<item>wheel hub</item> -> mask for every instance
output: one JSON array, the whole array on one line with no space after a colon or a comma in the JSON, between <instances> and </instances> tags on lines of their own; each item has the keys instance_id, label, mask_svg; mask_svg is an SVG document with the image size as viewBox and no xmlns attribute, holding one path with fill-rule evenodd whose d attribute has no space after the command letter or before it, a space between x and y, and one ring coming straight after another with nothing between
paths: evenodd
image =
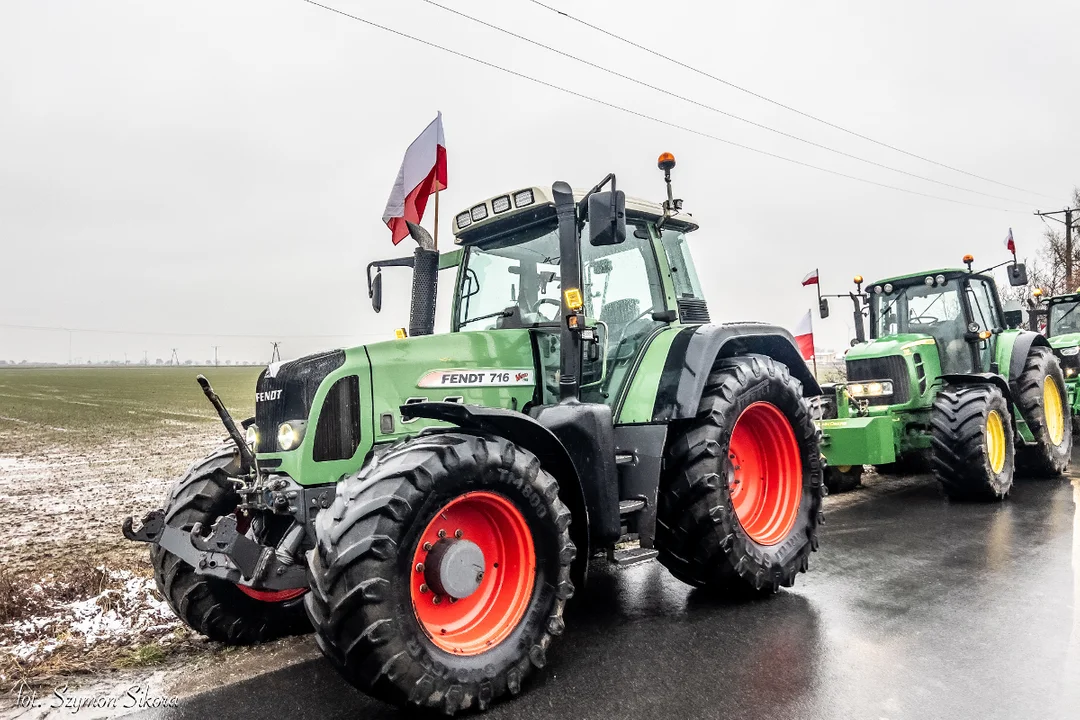
<instances>
[{"instance_id":1,"label":"wheel hub","mask_svg":"<svg viewBox=\"0 0 1080 720\"><path fill-rule=\"evenodd\" d=\"M484 576L485 568L485 560L483 552L478 545L467 539L440 539L432 548L426 559L424 573L425 581L434 593L459 600L470 596L479 588Z\"/></svg>"}]
</instances>

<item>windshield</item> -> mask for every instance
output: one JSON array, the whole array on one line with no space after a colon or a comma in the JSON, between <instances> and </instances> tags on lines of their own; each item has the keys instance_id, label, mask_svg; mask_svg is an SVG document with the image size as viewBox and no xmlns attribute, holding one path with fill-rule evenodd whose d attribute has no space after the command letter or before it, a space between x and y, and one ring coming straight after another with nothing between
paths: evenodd
<instances>
[{"instance_id":1,"label":"windshield","mask_svg":"<svg viewBox=\"0 0 1080 720\"><path fill-rule=\"evenodd\" d=\"M1048 336L1055 336L1073 333L1080 333L1080 314L1077 310L1080 306L1080 300L1072 302L1065 302L1053 303L1049 310Z\"/></svg>"},{"instance_id":2,"label":"windshield","mask_svg":"<svg viewBox=\"0 0 1080 720\"><path fill-rule=\"evenodd\" d=\"M965 325L956 281L950 281L947 285L932 287L922 284L899 288L893 294L876 294L872 297L874 321L874 338L905 333L935 334L934 329L942 329L946 326L958 326L956 335L963 336Z\"/></svg>"},{"instance_id":3,"label":"windshield","mask_svg":"<svg viewBox=\"0 0 1080 720\"><path fill-rule=\"evenodd\" d=\"M561 291L560 262L557 223L553 221L514 233L494 242L470 247L465 260L457 321L459 329L465 331L503 327L532 327L554 321L560 313ZM622 325L664 308L663 291L658 277L647 225L628 224L627 241L615 246L595 247L586 242L582 243L583 295L586 315L613 324ZM587 226L581 235L587 238Z\"/></svg>"}]
</instances>

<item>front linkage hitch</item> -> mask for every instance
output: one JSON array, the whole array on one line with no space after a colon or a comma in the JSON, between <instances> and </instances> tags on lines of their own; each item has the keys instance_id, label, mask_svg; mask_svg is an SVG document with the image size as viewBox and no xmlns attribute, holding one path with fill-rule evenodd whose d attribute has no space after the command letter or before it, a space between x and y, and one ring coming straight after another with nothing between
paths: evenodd
<instances>
[{"instance_id":1,"label":"front linkage hitch","mask_svg":"<svg viewBox=\"0 0 1080 720\"><path fill-rule=\"evenodd\" d=\"M180 558L200 574L260 590L285 590L307 586L306 568L295 562L295 553L302 541L307 518L299 516L278 547L263 545L238 530L236 513L217 518L208 535L203 535L202 523L196 523L189 531L170 526L165 521L165 510L155 509L145 515L138 530L133 529L133 518L129 516L123 521L122 532L128 540L157 545ZM237 491L245 500L237 510L274 512L284 508L289 514L305 513L306 503L295 504L295 497L300 493L308 501L308 492L286 487L292 484L282 478L257 478L253 484L239 481ZM214 407L239 451L241 476L248 477L255 467L254 456L228 411L205 377L200 374L197 379L204 393ZM309 500L319 510L329 502L324 489L319 496ZM262 495L270 499L270 506L260 501Z\"/></svg>"}]
</instances>

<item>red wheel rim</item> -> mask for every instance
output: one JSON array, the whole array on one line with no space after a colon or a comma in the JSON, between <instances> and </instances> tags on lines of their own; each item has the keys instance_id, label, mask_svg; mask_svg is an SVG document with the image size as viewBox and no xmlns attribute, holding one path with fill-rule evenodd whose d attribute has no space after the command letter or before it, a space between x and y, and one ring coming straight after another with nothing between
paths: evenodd
<instances>
[{"instance_id":1,"label":"red wheel rim","mask_svg":"<svg viewBox=\"0 0 1080 720\"><path fill-rule=\"evenodd\" d=\"M306 592L307 588L297 588L275 591L267 591L259 590L243 585L237 584L236 587L241 590L244 594L256 600L270 603L287 601L298 597Z\"/></svg>"},{"instance_id":2,"label":"red wheel rim","mask_svg":"<svg viewBox=\"0 0 1080 720\"><path fill-rule=\"evenodd\" d=\"M789 422L777 407L767 402L754 402L741 413L734 426L729 447L729 456L734 468L730 491L733 508L744 531L753 541L761 545L774 545L785 539L797 519L802 495L802 466L798 444Z\"/></svg>"},{"instance_id":3,"label":"red wheel rim","mask_svg":"<svg viewBox=\"0 0 1080 720\"><path fill-rule=\"evenodd\" d=\"M473 491L455 498L439 510L418 539L410 571L410 591L415 615L432 642L442 650L460 655L475 655L494 647L511 633L523 617L531 599L535 581L536 559L532 535L524 516L508 498L489 491ZM425 544L433 546L442 539L459 537L476 544L484 555L484 573L477 589L466 597L451 602L449 596L438 596L427 585L422 567L428 555Z\"/></svg>"},{"instance_id":4,"label":"red wheel rim","mask_svg":"<svg viewBox=\"0 0 1080 720\"><path fill-rule=\"evenodd\" d=\"M283 602L297 598L307 592L307 588L294 588L276 591L259 590L245 585L235 584L237 588L246 595L258 601L270 603ZM237 519L237 531L242 534L247 532L250 522L250 518L242 513L240 513L238 508L235 512Z\"/></svg>"}]
</instances>

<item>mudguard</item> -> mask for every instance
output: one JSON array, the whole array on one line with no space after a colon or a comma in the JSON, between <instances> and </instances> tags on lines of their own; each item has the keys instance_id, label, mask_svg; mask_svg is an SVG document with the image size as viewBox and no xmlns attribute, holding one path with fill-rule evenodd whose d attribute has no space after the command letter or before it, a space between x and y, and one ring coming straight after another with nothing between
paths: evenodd
<instances>
[{"instance_id":1,"label":"mudguard","mask_svg":"<svg viewBox=\"0 0 1080 720\"><path fill-rule=\"evenodd\" d=\"M1051 347L1049 341L1043 335L1030 331L1021 331L1014 341L1010 357L1009 370L1009 385L1014 384L1022 373L1031 347L1036 346Z\"/></svg>"},{"instance_id":2,"label":"mudguard","mask_svg":"<svg viewBox=\"0 0 1080 720\"><path fill-rule=\"evenodd\" d=\"M820 395L821 389L802 357L792 335L781 327L757 323L733 323L731 324L690 326L681 331L672 342L658 386L653 412L653 422L661 422L694 417L711 368L716 358L750 354L766 355L786 365L793 376L802 383L804 398Z\"/></svg>"},{"instance_id":3,"label":"mudguard","mask_svg":"<svg viewBox=\"0 0 1080 720\"><path fill-rule=\"evenodd\" d=\"M590 554L590 529L589 514L581 480L570 454L553 432L528 415L510 410L448 402L425 402L400 406L400 412L404 418L424 418L451 423L465 430L503 437L525 448L537 456L541 463L559 482L560 498L573 514L569 533L578 551L572 567L572 580L580 587L584 585ZM434 427L423 432L439 432Z\"/></svg>"}]
</instances>

